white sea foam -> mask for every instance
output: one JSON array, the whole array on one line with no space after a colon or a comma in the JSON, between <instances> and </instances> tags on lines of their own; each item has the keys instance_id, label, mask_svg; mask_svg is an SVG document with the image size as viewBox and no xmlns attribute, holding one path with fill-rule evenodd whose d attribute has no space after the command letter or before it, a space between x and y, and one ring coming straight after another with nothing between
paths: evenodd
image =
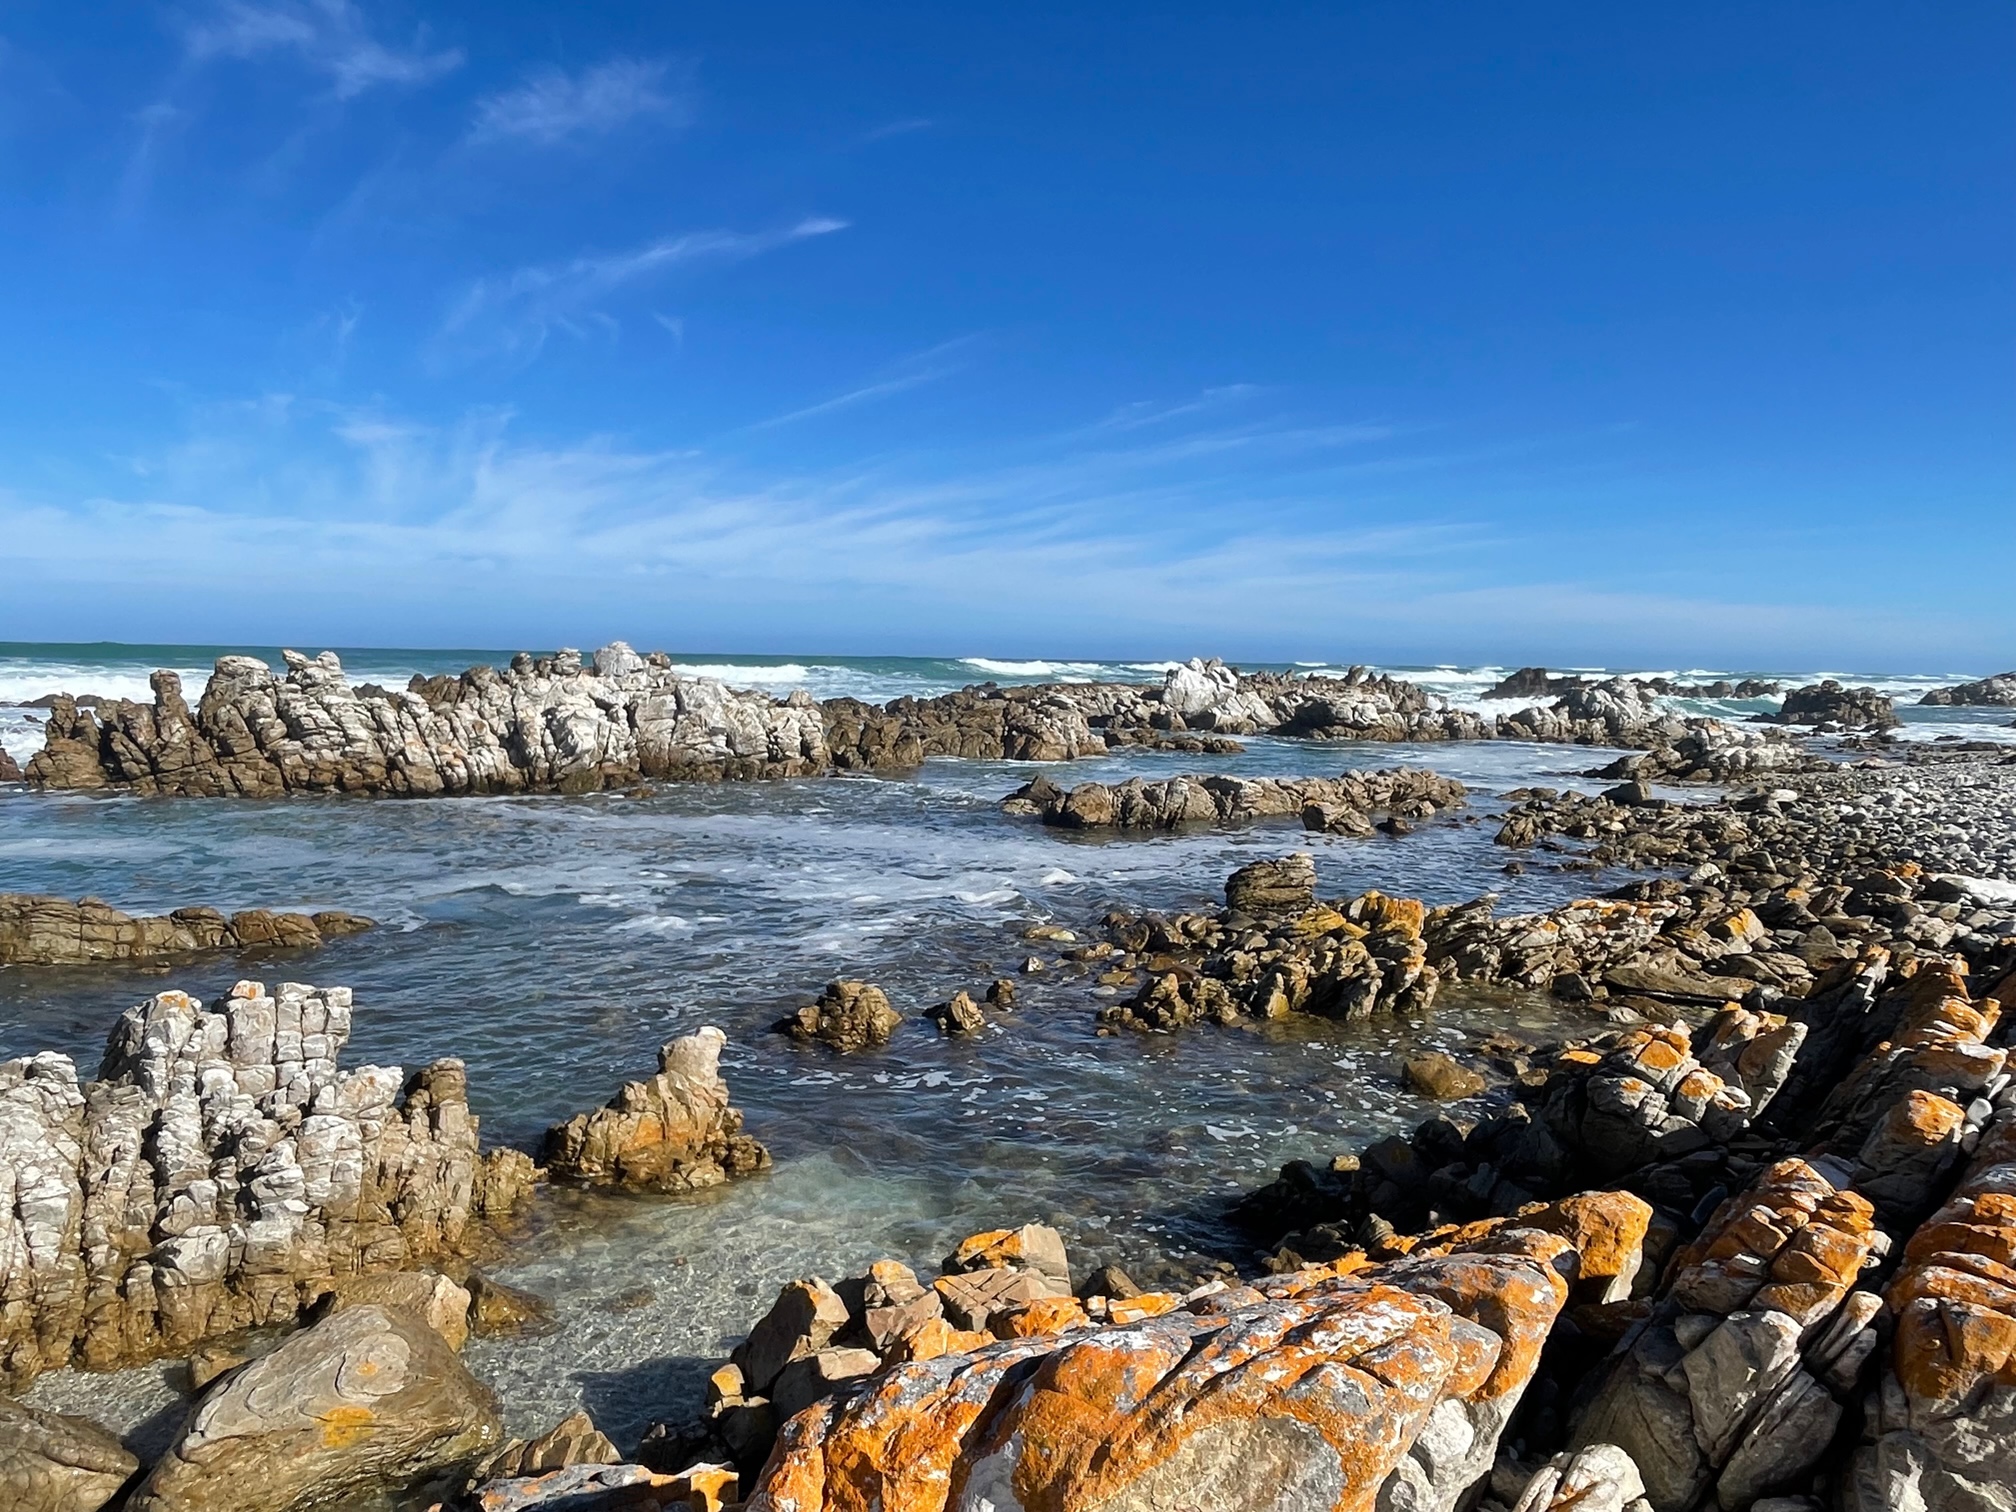
<instances>
[{"instance_id":1,"label":"white sea foam","mask_svg":"<svg viewBox=\"0 0 2016 1512\"><path fill-rule=\"evenodd\" d=\"M674 662L670 665L672 671L683 676L709 678L733 685L753 683L787 685L803 685L812 680L814 672L827 673L838 670L823 666L811 668L795 663L772 665L763 664L717 663L694 664Z\"/></svg>"},{"instance_id":2,"label":"white sea foam","mask_svg":"<svg viewBox=\"0 0 2016 1512\"><path fill-rule=\"evenodd\" d=\"M1093 676L1104 670L1106 664L1090 662L1054 661L1045 660L1009 661L978 657L960 658L961 665L970 666L994 676L1029 677Z\"/></svg>"}]
</instances>

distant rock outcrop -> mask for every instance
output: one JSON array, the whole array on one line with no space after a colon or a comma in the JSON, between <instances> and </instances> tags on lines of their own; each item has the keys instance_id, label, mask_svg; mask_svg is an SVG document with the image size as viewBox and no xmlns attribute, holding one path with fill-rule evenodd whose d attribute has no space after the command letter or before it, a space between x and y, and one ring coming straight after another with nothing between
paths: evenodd
<instances>
[{"instance_id":1,"label":"distant rock outcrop","mask_svg":"<svg viewBox=\"0 0 2016 1512\"><path fill-rule=\"evenodd\" d=\"M222 657L193 711L174 672L154 673L152 704L58 696L25 779L34 787L205 796L341 793L392 796L598 791L650 780L719 780L798 777L838 770L908 768L932 756L1060 762L1140 746L1226 753L1242 734L1385 743L1500 738L1657 747L1715 723L1668 714L1642 682L1574 680L1552 704L1487 720L1407 681L1352 668L1343 677L1240 672L1217 660L1191 660L1155 684L978 685L930 699L900 698L880 707L844 697L818 704L801 690L781 700L682 672L662 652L643 657L618 641L593 654L518 655L504 671L481 665L456 676L414 677L403 692L349 683L335 654L286 652L284 674L249 656Z\"/></svg>"},{"instance_id":2,"label":"distant rock outcrop","mask_svg":"<svg viewBox=\"0 0 2016 1512\"><path fill-rule=\"evenodd\" d=\"M92 898L75 901L33 894L0 894L0 965L69 965L102 962L146 962L207 952L264 948L299 949L319 947L329 938L373 928L371 919L328 909L311 915L247 909L228 916L204 906L180 909L164 916L133 916Z\"/></svg>"},{"instance_id":3,"label":"distant rock outcrop","mask_svg":"<svg viewBox=\"0 0 2016 1512\"><path fill-rule=\"evenodd\" d=\"M1919 701L1922 706L1990 706L2003 707L2016 705L2016 670L1973 681L1927 692Z\"/></svg>"}]
</instances>

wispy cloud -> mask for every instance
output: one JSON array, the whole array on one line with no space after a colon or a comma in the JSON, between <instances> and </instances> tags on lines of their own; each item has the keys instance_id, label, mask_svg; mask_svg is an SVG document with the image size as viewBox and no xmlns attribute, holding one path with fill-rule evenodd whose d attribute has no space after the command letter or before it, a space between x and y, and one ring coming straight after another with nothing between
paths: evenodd
<instances>
[{"instance_id":1,"label":"wispy cloud","mask_svg":"<svg viewBox=\"0 0 2016 1512\"><path fill-rule=\"evenodd\" d=\"M954 355L972 346L978 338L960 337L912 355L893 365L874 380L830 397L741 427L743 433L761 432L870 403L949 377L963 366Z\"/></svg>"},{"instance_id":2,"label":"wispy cloud","mask_svg":"<svg viewBox=\"0 0 2016 1512\"><path fill-rule=\"evenodd\" d=\"M693 93L690 76L667 81L672 65L666 60L616 58L572 75L552 66L533 71L521 84L477 100L469 139L484 143L516 140L547 147L575 138L606 133L642 117L668 125L685 125L693 114Z\"/></svg>"},{"instance_id":3,"label":"wispy cloud","mask_svg":"<svg viewBox=\"0 0 2016 1512\"><path fill-rule=\"evenodd\" d=\"M616 329L615 318L599 307L622 292L683 268L747 260L786 245L846 229L847 222L829 217L808 217L782 229L760 232L709 230L664 238L627 252L581 256L563 263L526 266L504 275L474 281L454 303L437 333L433 351L437 362L492 358L522 363L535 357L555 330L579 337Z\"/></svg>"},{"instance_id":4,"label":"wispy cloud","mask_svg":"<svg viewBox=\"0 0 2016 1512\"><path fill-rule=\"evenodd\" d=\"M201 63L216 59L250 60L273 54L289 54L304 66L329 78L336 99L350 99L380 85L422 85L457 69L465 59L460 49L431 49L424 27L404 46L375 38L364 13L352 0L221 0L185 24L184 43L190 62Z\"/></svg>"}]
</instances>

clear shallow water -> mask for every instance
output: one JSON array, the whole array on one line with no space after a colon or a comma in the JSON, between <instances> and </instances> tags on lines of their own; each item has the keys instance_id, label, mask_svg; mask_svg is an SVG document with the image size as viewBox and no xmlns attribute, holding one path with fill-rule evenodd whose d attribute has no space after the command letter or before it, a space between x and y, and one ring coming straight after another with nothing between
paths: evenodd
<instances>
[{"instance_id":1,"label":"clear shallow water","mask_svg":"<svg viewBox=\"0 0 2016 1512\"><path fill-rule=\"evenodd\" d=\"M1490 793L1532 782L1601 786L1578 776L1613 753L1520 745L1340 746L1258 739L1235 759L1138 752L1043 771L1065 782L1204 770L1310 776L1370 765L1426 764L1472 784L1474 821L1447 818L1400 840L1308 836L1294 823L1100 843L1002 817L996 802L1039 768L1014 763L932 762L914 776L671 788L648 797L242 802L0 794L0 889L97 896L136 912L186 905L352 908L384 924L307 957L203 961L161 974L132 970L0 971L0 1056L60 1048L92 1068L119 1011L170 984L211 998L243 975L352 985L359 1005L346 1065L463 1057L487 1138L532 1146L543 1129L651 1069L659 1042L711 1022L731 1036L724 1069L751 1128L777 1155L775 1173L694 1199L663 1201L548 1192L497 1273L554 1299L559 1328L538 1340L473 1342L468 1358L504 1395L514 1430L533 1433L583 1401L619 1442L696 1403L703 1374L791 1276L846 1273L885 1253L927 1265L974 1228L1042 1219L1061 1226L1081 1267L1116 1260L1143 1275L1242 1256L1219 1220L1223 1197L1267 1178L1283 1159L1359 1145L1426 1115L1394 1077L1400 1053L1493 1027L1556 1028L1545 1003L1452 994L1423 1023L1303 1023L1174 1037L1096 1036L1093 977L1059 969L1021 980L1022 1010L978 1041L942 1041L920 1015L955 989L1016 971L1030 923L1060 923L1090 940L1108 907L1188 907L1213 901L1234 865L1297 847L1314 851L1326 894L1369 887L1452 902L1496 886L1507 909L1544 907L1607 885L1581 873L1502 874ZM1159 667L738 659L734 681L881 698L995 677L1160 676ZM876 980L911 1019L886 1051L844 1060L768 1034L772 1020L841 975ZM160 1433L174 1418L173 1373L146 1369L108 1378L47 1377L33 1399ZM143 695L150 665L204 666L217 647L183 657L94 653L31 674L69 689ZM389 683L487 658L479 652L348 654L353 676ZM0 648L0 700L23 696L37 648ZM1445 691L1482 690L1498 669L1446 673Z\"/></svg>"}]
</instances>

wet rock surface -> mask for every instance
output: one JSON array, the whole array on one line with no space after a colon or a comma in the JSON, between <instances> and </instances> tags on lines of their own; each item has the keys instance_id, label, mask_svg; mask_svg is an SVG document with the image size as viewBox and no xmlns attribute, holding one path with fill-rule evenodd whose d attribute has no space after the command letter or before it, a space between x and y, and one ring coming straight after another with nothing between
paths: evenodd
<instances>
[{"instance_id":1,"label":"wet rock surface","mask_svg":"<svg viewBox=\"0 0 2016 1512\"><path fill-rule=\"evenodd\" d=\"M820 1043L840 1053L853 1053L886 1044L903 1020L880 988L864 982L843 980L830 983L817 999L776 1022L774 1030L800 1042Z\"/></svg>"},{"instance_id":2,"label":"wet rock surface","mask_svg":"<svg viewBox=\"0 0 2016 1512\"><path fill-rule=\"evenodd\" d=\"M133 916L92 898L75 901L33 894L0 893L0 965L74 965L101 962L148 962L217 951L317 948L330 939L373 928L373 920L333 909L307 914L248 909L229 915L207 907L182 908L163 916Z\"/></svg>"}]
</instances>

